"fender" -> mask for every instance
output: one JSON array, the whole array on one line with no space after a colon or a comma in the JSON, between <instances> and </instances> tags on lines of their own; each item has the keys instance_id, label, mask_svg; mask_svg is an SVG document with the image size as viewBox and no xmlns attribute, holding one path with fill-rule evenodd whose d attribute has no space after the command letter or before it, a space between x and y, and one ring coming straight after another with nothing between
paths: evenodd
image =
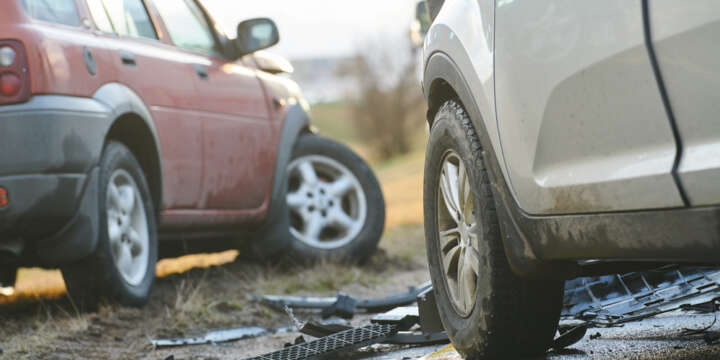
<instances>
[{"instance_id":1,"label":"fender","mask_svg":"<svg viewBox=\"0 0 720 360\"><path fill-rule=\"evenodd\" d=\"M289 246L291 240L289 212L287 210L286 196L287 188L287 168L291 159L295 143L299 136L310 132L310 120L307 113L299 103L289 107L280 135L271 196L266 219L256 232L251 243L251 252L264 257L278 253Z\"/></svg>"},{"instance_id":2,"label":"fender","mask_svg":"<svg viewBox=\"0 0 720 360\"><path fill-rule=\"evenodd\" d=\"M93 98L109 107L110 111L110 116L114 121L105 131L103 138L107 138L108 133L112 128L117 120L128 114L133 114L138 116L144 123L151 133L153 145L156 150L153 154L143 154L152 157L150 162L155 168L155 172L152 179L148 179L151 190L153 194L155 209L158 214L162 207L163 186L162 171L162 152L156 128L149 110L139 96L132 90L123 84L115 83L110 83L103 86L94 93Z\"/></svg>"},{"instance_id":3,"label":"fender","mask_svg":"<svg viewBox=\"0 0 720 360\"><path fill-rule=\"evenodd\" d=\"M517 209L502 171L495 151L493 147L479 107L459 69L452 59L442 52L436 52L430 56L426 64L423 82L424 89L428 95L428 103L430 107L428 114L428 122L431 123L436 111L442 102L457 97L469 115L482 145L486 164L490 177L492 189L502 233L503 243L508 260L514 272L519 275L525 277L565 276L577 274L579 270L572 263L558 262L545 262L540 260L536 254L532 243L521 229L510 209Z\"/></svg>"},{"instance_id":4,"label":"fender","mask_svg":"<svg viewBox=\"0 0 720 360\"><path fill-rule=\"evenodd\" d=\"M525 213L516 202L501 171L497 156L491 144L477 105L455 63L446 54L438 53L431 57L426 68L424 85L429 92L430 104L458 97L472 120L482 144L490 176L506 254L513 271L523 277L548 277L571 278L589 273L596 274L617 272L627 268L645 264L650 267L665 263L718 264L720 258L720 206L583 214L537 216ZM578 260L594 260L590 262L578 264Z\"/></svg>"},{"instance_id":5,"label":"fender","mask_svg":"<svg viewBox=\"0 0 720 360\"><path fill-rule=\"evenodd\" d=\"M148 154L158 166L157 173L154 180L156 184L150 184L154 191L154 201L158 210L162 202L162 188L161 155L157 132L148 109L137 94L127 87L118 83L111 83L103 86L94 93L91 99L86 99L82 104L95 105L95 108L102 109L102 118L96 121L102 121L102 127L95 129L97 133L85 134L96 139L103 139L103 141L94 141L91 169L88 171L76 212L70 221L59 231L50 238L41 240L36 248L43 265L53 267L78 261L92 253L96 248L99 235L98 211L98 192L94 190L99 186L99 160L101 156L103 144L114 124L125 115L133 114L141 118L151 133L155 148L159 150L152 154Z\"/></svg>"}]
</instances>

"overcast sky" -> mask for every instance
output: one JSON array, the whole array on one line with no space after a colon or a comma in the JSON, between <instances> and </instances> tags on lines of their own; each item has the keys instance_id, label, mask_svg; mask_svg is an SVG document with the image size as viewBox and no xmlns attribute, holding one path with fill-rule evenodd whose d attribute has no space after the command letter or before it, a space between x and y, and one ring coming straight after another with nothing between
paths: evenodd
<instances>
[{"instance_id":1,"label":"overcast sky","mask_svg":"<svg viewBox=\"0 0 720 360\"><path fill-rule=\"evenodd\" d=\"M280 30L281 42L272 51L291 59L315 57L334 57L351 55L364 42L382 38L395 39L405 35L414 17L415 5L419 0L201 0L228 34L234 37L236 32L235 27L240 20L256 17L269 17L275 20Z\"/></svg>"}]
</instances>

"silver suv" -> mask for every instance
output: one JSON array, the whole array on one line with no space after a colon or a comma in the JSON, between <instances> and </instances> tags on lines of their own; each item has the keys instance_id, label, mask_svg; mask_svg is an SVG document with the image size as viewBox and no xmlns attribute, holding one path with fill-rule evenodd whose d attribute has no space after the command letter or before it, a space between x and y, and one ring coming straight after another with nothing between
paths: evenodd
<instances>
[{"instance_id":1,"label":"silver suv","mask_svg":"<svg viewBox=\"0 0 720 360\"><path fill-rule=\"evenodd\" d=\"M486 0L427 0L432 25L425 39L423 85L429 108L427 117L431 131L426 153L424 209L428 256L442 320L457 350L471 358L537 354L546 351L556 331L562 301L563 281L577 276L617 272L669 263L717 264L720 259L720 77L720 52L715 42L720 33L720 2L713 0L680 1L672 0L550 0L540 1Z\"/></svg>"}]
</instances>

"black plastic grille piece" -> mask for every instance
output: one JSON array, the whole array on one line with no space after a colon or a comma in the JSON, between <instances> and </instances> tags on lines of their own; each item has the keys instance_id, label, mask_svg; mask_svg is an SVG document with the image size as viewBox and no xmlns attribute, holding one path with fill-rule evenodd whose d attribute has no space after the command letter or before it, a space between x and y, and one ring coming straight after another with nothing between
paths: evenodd
<instances>
[{"instance_id":1,"label":"black plastic grille piece","mask_svg":"<svg viewBox=\"0 0 720 360\"><path fill-rule=\"evenodd\" d=\"M369 325L364 327L354 328L312 341L306 343L294 345L281 350L247 359L245 360L296 360L313 359L336 352L345 352L353 350L357 348L380 342L394 335L399 331L396 325Z\"/></svg>"},{"instance_id":2,"label":"black plastic grille piece","mask_svg":"<svg viewBox=\"0 0 720 360\"><path fill-rule=\"evenodd\" d=\"M564 318L595 319L604 319L611 323L621 322L638 317L649 316L676 309L684 305L692 305L709 301L720 297L720 268L679 268L674 265L653 271L580 278L568 281L565 285L564 304L562 314Z\"/></svg>"}]
</instances>

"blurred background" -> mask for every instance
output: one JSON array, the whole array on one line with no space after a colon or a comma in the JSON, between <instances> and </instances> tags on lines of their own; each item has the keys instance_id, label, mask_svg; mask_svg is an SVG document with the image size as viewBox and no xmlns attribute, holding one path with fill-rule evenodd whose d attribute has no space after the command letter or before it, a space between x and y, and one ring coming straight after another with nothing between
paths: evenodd
<instances>
[{"instance_id":1,"label":"blurred background","mask_svg":"<svg viewBox=\"0 0 720 360\"><path fill-rule=\"evenodd\" d=\"M423 235L422 180L426 134L425 106L420 87L419 65L423 26L416 19L418 0L364 1L309 0L237 1L201 0L223 30L233 38L239 21L257 17L271 17L279 27L281 42L266 52L283 57L292 63L294 72L282 75L297 81L312 107L311 119L320 134L346 143L368 161L381 183L386 202L386 228L377 253L365 264L341 264L323 263L310 266L287 263L263 263L246 258L236 250L210 254L194 254L159 261L158 278L150 302L144 309L133 309L107 303L96 313L82 313L68 301L62 276L58 270L20 269L15 289L0 289L0 319L4 324L0 334L6 352L41 358L60 349L71 352L70 357L134 358L147 351L147 337L195 334L207 329L245 325L288 326L288 317L248 301L249 294L265 293L325 296L340 291L361 297L380 297L429 280ZM289 339L244 341L239 352L257 352L274 349ZM222 349L213 347L202 350L212 354ZM96 354L88 349L104 349Z\"/></svg>"},{"instance_id":2,"label":"blurred background","mask_svg":"<svg viewBox=\"0 0 720 360\"><path fill-rule=\"evenodd\" d=\"M422 96L418 69L423 28L416 19L418 8L418 0L363 1L311 0L235 1L217 0L201 0L223 31L233 37L239 21L257 17L269 17L276 21L280 31L281 42L267 52L284 57L292 63L294 72L282 75L297 81L312 107L312 122L320 134L346 143L368 161L380 180L387 204L386 236L381 242L379 255L371 261L377 272L350 266L352 277L321 277L304 285L295 284L308 278L287 275L285 280L274 279L270 289L288 292L310 290L331 293L345 285L356 283L369 284L367 279L384 278L387 271L412 270L419 282L426 277L422 223L422 177L426 134L425 105ZM61 299L66 294L60 271L21 268L16 289L0 289L0 304ZM188 255L180 258L160 260L157 275L168 278L192 269L202 269L233 262L240 255L235 249L221 253ZM179 285L170 280L168 284L180 298L184 291L196 291L195 286L188 290L185 282ZM304 274L311 272L330 273L309 268ZM338 265L319 264L337 270ZM198 309L208 305L200 301ZM161 284L156 292L163 292Z\"/></svg>"}]
</instances>

